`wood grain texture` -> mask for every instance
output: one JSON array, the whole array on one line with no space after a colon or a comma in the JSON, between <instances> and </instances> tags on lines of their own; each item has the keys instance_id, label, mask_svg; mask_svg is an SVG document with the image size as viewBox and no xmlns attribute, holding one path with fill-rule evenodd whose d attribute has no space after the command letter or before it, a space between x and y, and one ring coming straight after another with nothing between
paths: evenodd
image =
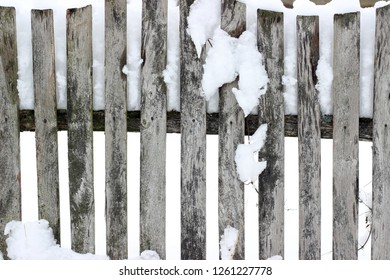
<instances>
[{"instance_id":1,"label":"wood grain texture","mask_svg":"<svg viewBox=\"0 0 390 280\"><path fill-rule=\"evenodd\" d=\"M57 113L55 69L54 31L53 10L32 10L31 15L32 37L33 73L34 85L34 100L36 132L35 131L36 145L36 149L38 189L38 202L39 218L47 220L53 230L54 238L60 243L60 209L59 186L58 148L57 133Z\"/></svg>"},{"instance_id":2,"label":"wood grain texture","mask_svg":"<svg viewBox=\"0 0 390 280\"><path fill-rule=\"evenodd\" d=\"M372 185L373 189L372 220L372 259L390 259L390 245L389 241L390 235L390 207L390 133L389 129L390 123L390 114L389 110L390 106L390 82L389 78L390 72L390 47L388 37L390 33L390 27L388 23L390 12L390 5L377 10L376 27L376 42L374 96L373 135L373 174Z\"/></svg>"},{"instance_id":3,"label":"wood grain texture","mask_svg":"<svg viewBox=\"0 0 390 280\"><path fill-rule=\"evenodd\" d=\"M181 110L181 258L184 260L201 260L206 258L206 145L206 103L204 95L201 88L201 83L203 71L203 58L198 58L197 52L190 36L187 31L188 25L188 16L190 11L190 7L194 2L194 0L180 0L180 33L181 49L180 64L181 68L180 72ZM203 56L205 51L203 48Z\"/></svg>"},{"instance_id":4,"label":"wood grain texture","mask_svg":"<svg viewBox=\"0 0 390 280\"><path fill-rule=\"evenodd\" d=\"M334 28L334 56L333 67L334 71L333 88L333 104L334 108L333 131L334 142L333 149L333 253L333 259L357 259L358 239L358 151L359 129L359 97L360 89L359 85L360 81L359 77L360 69L360 17L359 13L351 13L342 15L335 15Z\"/></svg>"},{"instance_id":5,"label":"wood grain texture","mask_svg":"<svg viewBox=\"0 0 390 280\"><path fill-rule=\"evenodd\" d=\"M166 198L166 136L167 102L167 89L164 81L163 72L166 68L167 54L167 24L168 0L158 1L143 0L142 33L142 49L141 53L143 61L141 68L141 123L140 128L141 136L140 179L141 177L140 192L140 242L141 252L145 250L154 250L159 254L160 258L165 259L166 251L165 245L166 219Z\"/></svg>"},{"instance_id":6,"label":"wood grain texture","mask_svg":"<svg viewBox=\"0 0 390 280\"><path fill-rule=\"evenodd\" d=\"M219 101L219 161L218 165L219 169L218 177L219 191L218 210L219 232L219 236L224 235L224 229L230 226L238 230L238 238L232 258L241 260L245 259L245 238L244 210L245 206L244 193L244 184L239 180L235 164L235 154L238 144L244 143L244 129L245 127L244 114L237 102L232 90L234 88L238 88L238 80L231 83L223 85L219 91L220 98ZM246 30L246 9L244 4L233 0L222 0L221 23L221 28L231 36L238 37Z\"/></svg>"},{"instance_id":7,"label":"wood grain texture","mask_svg":"<svg viewBox=\"0 0 390 280\"><path fill-rule=\"evenodd\" d=\"M124 259L128 257L127 248L128 241L127 232L127 135L126 131L127 125L127 79L122 70L126 64L127 27L127 0L106 0L105 3L105 140L106 150L105 154L106 166L106 217L107 255L112 259Z\"/></svg>"},{"instance_id":8,"label":"wood grain texture","mask_svg":"<svg viewBox=\"0 0 390 280\"><path fill-rule=\"evenodd\" d=\"M297 21L297 66L298 94L298 139L299 161L299 238L300 242L299 253L299 258L307 260L321 259L321 144L320 125L321 115L317 89L315 87L318 80L316 73L319 57L319 21L318 17L308 17L298 16Z\"/></svg>"},{"instance_id":9,"label":"wood grain texture","mask_svg":"<svg viewBox=\"0 0 390 280\"><path fill-rule=\"evenodd\" d=\"M16 31L15 8L8 8L0 7L0 104L0 249L4 254L6 259L6 237L3 233L6 224L13 220L21 220L21 191L20 156L19 119L18 117L19 101L17 87L17 72L18 72Z\"/></svg>"},{"instance_id":10,"label":"wood grain texture","mask_svg":"<svg viewBox=\"0 0 390 280\"><path fill-rule=\"evenodd\" d=\"M263 54L265 67L269 77L269 81L266 93L260 97L258 124L268 123L267 138L264 146L259 152L259 161L267 161L267 167L259 177L259 259L266 259L275 255L279 255L284 256L284 104L282 78L284 70L283 62L284 60L284 19L282 13L263 11L258 11L257 23L258 33L258 49Z\"/></svg>"},{"instance_id":11,"label":"wood grain texture","mask_svg":"<svg viewBox=\"0 0 390 280\"><path fill-rule=\"evenodd\" d=\"M73 250L82 253L94 253L95 249L95 217L93 165L93 134L92 113L93 109L92 76L92 7L88 6L80 9L71 9L67 10L67 93L68 127L68 153L69 175L70 206L71 222L71 241Z\"/></svg>"}]
</instances>

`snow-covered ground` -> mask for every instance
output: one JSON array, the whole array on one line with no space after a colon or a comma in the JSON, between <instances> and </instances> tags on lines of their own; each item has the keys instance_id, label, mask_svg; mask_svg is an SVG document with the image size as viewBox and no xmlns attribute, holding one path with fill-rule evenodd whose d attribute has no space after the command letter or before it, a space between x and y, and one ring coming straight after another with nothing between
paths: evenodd
<instances>
[{"instance_id":1,"label":"snow-covered ground","mask_svg":"<svg viewBox=\"0 0 390 280\"><path fill-rule=\"evenodd\" d=\"M213 46L209 47L202 84L209 102L209 111L217 111L218 95L214 93L220 85L234 79L239 74L241 78L239 88L234 92L247 114L257 105L247 101L251 98L255 99L264 92L267 81L267 74L261 64L262 56L255 48L256 20L256 8L283 12L285 16L285 74L283 80L285 87L285 104L287 113L296 114L297 91L296 86L296 40L295 19L297 15L318 15L320 20L320 60L317 72L319 79L318 87L322 112L328 114L332 112L331 84L332 80L332 46L333 14L360 11L361 15L361 117L372 117L372 101L374 46L375 8L360 9L359 0L334 0L325 6L316 6L308 0L297 0L294 4L294 9L286 9L279 0L272 1L238 0L247 4L247 31L238 40L230 38L220 30L218 24L220 20L219 0L197 0L193 8L190 31L198 50L209 39L213 40ZM33 99L30 9L54 9L58 108L66 108L66 71L65 12L67 8L80 7L89 4L93 4L93 43L94 109L104 109L104 15L104 0L69 0L65 1L41 0L0 0L0 6L16 6L17 17L19 72L18 88L23 109L33 109ZM12 258L26 258L54 256L58 259L81 255L59 247L50 236L48 225L43 221L38 221L36 211L23 211L23 219L35 221L27 224L12 222L6 230L10 234L8 256ZM139 82L140 67L141 0L128 0L128 47L127 66L122 70L127 74L129 83L129 110L139 110L140 95ZM288 246L287 242L297 238L297 176L296 151L296 139L286 139L286 176L290 179L286 181L286 259L297 257L297 245ZM163 74L168 87L168 110L179 110L179 42L178 35L179 11L176 0L169 0L168 31L168 65ZM168 203L167 215L177 220L179 214L179 156L175 148L180 142L180 136L171 135L168 141L169 166L175 166L168 170L168 199L177 198L177 202ZM327 157L331 152L331 142L323 140L323 148L327 148L323 154L323 209L330 209L323 212L323 231L331 235L331 170L331 158ZM34 193L36 189L34 170L34 141L32 133L22 133L22 139L28 139L22 147L22 160L23 168L22 187L24 193ZM252 236L248 232L257 232L256 202L254 189L247 188L248 197L246 213L249 223L246 238L247 242L256 242L256 236ZM97 151L102 151L97 147L104 147L104 136L95 132L95 175L104 173L104 158ZM104 216L104 178L96 177L95 182L97 216ZM219 244L221 240L217 233L216 217L212 216L208 221L208 243ZM361 177L364 170L370 175L370 143L362 143L360 147L367 146L367 153L361 150ZM216 138L208 135L208 162L217 162ZM66 201L66 149L61 149L60 156L63 160L60 166L62 171L63 201ZM167 257L175 260L178 256L178 242L173 238L167 238L168 248ZM215 213L216 188L208 188L208 213ZM64 228L61 247L69 247L69 238L65 236L69 225L66 210L62 210ZM135 190L134 195L129 197L130 213L137 213L139 193ZM130 227L130 238L137 239L139 219L131 217L129 221L134 228ZM330 257L331 238L326 236L323 240L323 258ZM31 199L32 195L23 195L24 208L36 209L36 199ZM210 165L208 175L208 185L217 186L215 166ZM166 226L173 232L167 233L168 237L178 236L179 231L178 222L168 220L171 226ZM129 138L133 155L138 148L139 134L133 134ZM104 239L104 222L97 220L97 241ZM139 256L138 243L129 244L130 256ZM219 252L218 245L208 250L209 258L218 258ZM129 157L131 171L138 170L137 164L138 157ZM97 254L105 255L104 240L96 247ZM60 147L66 147L66 133L60 133ZM362 245L369 232L362 226L361 243ZM257 252L248 248L247 258L256 258ZM31 241L42 246L33 246L35 251L25 251ZM228 57L230 62L223 67L219 65L221 58L226 62ZM139 185L137 173L131 179L135 185ZM369 189L361 197L367 197L366 204L370 202ZM358 181L369 184L370 180L369 176ZM360 257L369 258L368 248ZM386 2L378 2L376 7L382 6ZM252 78L255 72L261 79ZM365 218L362 214L363 225ZM51 252L55 255L47 255Z\"/></svg>"}]
</instances>

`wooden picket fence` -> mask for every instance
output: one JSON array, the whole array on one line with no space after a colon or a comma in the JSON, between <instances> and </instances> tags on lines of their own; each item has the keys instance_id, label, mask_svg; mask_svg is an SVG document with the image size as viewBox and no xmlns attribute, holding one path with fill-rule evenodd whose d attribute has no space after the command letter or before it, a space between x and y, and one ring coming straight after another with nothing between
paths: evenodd
<instances>
[{"instance_id":1,"label":"wooden picket fence","mask_svg":"<svg viewBox=\"0 0 390 280\"><path fill-rule=\"evenodd\" d=\"M245 118L230 90L238 81L222 86L218 114L208 114L201 86L203 58L198 58L195 48L186 30L190 7L194 0L180 0L181 80L181 112L167 112L167 92L162 73L166 66L167 46L167 1L143 1L141 112L127 112L127 78L121 71L126 62L126 0L105 0L105 111L93 111L92 60L92 6L67 10L67 111L57 110L54 56L53 13L49 10L32 10L32 36L35 100L35 111L19 110L17 79L18 72L15 9L0 6L0 233L7 222L21 219L21 195L19 131L35 131L39 198L39 217L49 221L56 239L60 240L59 178L57 132L64 129L68 131L69 176L72 249L81 253L94 252L95 243L93 173L93 130L105 130L107 255L114 259L127 259L127 131L141 131L140 231L140 250L153 249L164 259L165 253L166 133L181 132L181 259L206 259L206 134L219 134L219 234L229 225L240 231L233 259L244 259L244 187L237 177L234 160L236 146L244 141L245 134L251 134L262 123L268 123L268 138L258 158L268 161L266 170L259 176L259 260L284 253L284 136L297 136L299 143L299 259L321 259L320 138L334 138L333 181L333 259L356 259L358 255L358 140L373 140L373 204L372 259L390 259L390 143L388 122L390 118L390 46L388 42L390 6L377 9L374 102L374 119L359 119L359 34L359 13L336 15L334 19L334 45L333 116L322 116L318 98L316 70L319 57L318 16L297 16L298 58L298 116L285 116L282 79L284 72L283 13L258 10L258 48L263 54L269 81L267 93L261 97L258 115ZM234 0L222 0L222 28L236 38L246 29L245 5ZM5 252L5 236L0 234L0 250Z\"/></svg>"}]
</instances>

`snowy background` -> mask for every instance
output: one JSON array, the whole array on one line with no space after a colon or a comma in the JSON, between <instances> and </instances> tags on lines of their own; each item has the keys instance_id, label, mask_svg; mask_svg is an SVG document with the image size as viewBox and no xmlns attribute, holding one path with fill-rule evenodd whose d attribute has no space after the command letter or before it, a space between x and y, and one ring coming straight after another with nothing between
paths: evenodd
<instances>
[{"instance_id":1,"label":"snowy background","mask_svg":"<svg viewBox=\"0 0 390 280\"><path fill-rule=\"evenodd\" d=\"M296 114L297 91L296 86L296 39L295 20L297 15L318 15L320 20L320 60L317 72L321 107L322 113L332 114L331 103L333 14L360 11L361 15L361 117L372 117L372 99L374 48L375 8L360 9L359 0L335 0L325 6L316 6L308 0L297 0L294 4L294 9L286 9L279 0L269 1L239 0L247 5L247 31L238 39L231 38L219 28L220 16L220 0L197 0L191 10L189 31L198 49L209 39L213 42L213 47L209 47L202 84L208 101L208 112L217 111L218 97L216 91L219 86L234 79L239 74L241 78L239 87L234 93L247 114L253 110L258 96L266 91L267 75L262 64L262 56L256 49L256 8L283 12L285 16L285 73L283 80L285 87L285 105L287 114ZM22 109L33 109L33 95L30 9L54 9L58 108L66 108L66 64L65 17L67 8L80 7L93 4L93 37L94 110L104 109L104 20L104 0L57 1L41 0L0 0L0 6L12 6L16 8L17 15L19 74L18 86ZM8 256L15 259L44 258L92 258L92 255L82 256L70 251L69 218L67 167L66 132L59 132L61 215L61 248L52 239L49 226L43 221L38 221L35 161L35 144L34 133L21 133L22 177L22 220L26 223L12 222L5 231L10 234ZM180 144L180 135L171 133L168 137L167 201L167 259L180 259L180 153L177 148ZM285 259L298 259L298 159L297 138L286 138L286 175L285 208ZM128 110L139 110L140 104L139 73L140 75L141 0L128 0L128 47L127 66L122 70L128 76ZM217 136L207 136L207 259L218 259L220 242L230 243L218 236L217 207L218 186L217 173ZM139 151L139 133L128 133L129 186L136 186L129 189L129 227L129 258L139 257L139 157L134 157ZM169 5L168 26L168 64L164 74L168 89L168 110L179 110L179 10L176 0L168 0ZM331 259L332 237L332 140L322 140L322 259ZM104 156L101 152L104 148L104 133L94 132L96 231L96 253L104 259L105 251L104 196ZM246 259L258 259L258 250L257 223L256 193L252 187L246 187ZM371 199L371 143L360 143L360 166L359 177L361 197L369 207ZM361 204L360 211L360 244L365 243L369 232L366 222L368 208ZM364 250L359 250L359 259L370 258L369 242ZM230 62L221 67L221 59ZM386 2L378 2L376 7L383 6Z\"/></svg>"}]
</instances>

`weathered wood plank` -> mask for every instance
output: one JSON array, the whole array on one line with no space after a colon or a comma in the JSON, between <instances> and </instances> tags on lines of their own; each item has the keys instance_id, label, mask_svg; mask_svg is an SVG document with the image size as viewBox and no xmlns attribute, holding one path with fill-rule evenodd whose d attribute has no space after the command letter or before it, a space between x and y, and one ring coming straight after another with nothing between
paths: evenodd
<instances>
[{"instance_id":1,"label":"weathered wood plank","mask_svg":"<svg viewBox=\"0 0 390 280\"><path fill-rule=\"evenodd\" d=\"M20 110L20 131L35 131L34 112L31 110ZM359 141L372 141L372 119L364 118L359 118ZM333 116L327 115L321 115L321 139L333 139ZM284 120L284 133L286 137L298 137L297 124L297 116L289 115L285 115ZM180 133L180 120L181 116L180 112L172 111L167 113L167 133ZM127 132L140 132L140 111L129 111L127 114ZM219 113L207 113L206 116L207 134L212 135L218 134L219 126ZM104 111L93 111L93 125L94 131L105 131L105 115ZM252 135L258 127L258 115L248 115L245 122L245 135ZM58 131L68 130L66 110L57 110Z\"/></svg>"},{"instance_id":2,"label":"weathered wood plank","mask_svg":"<svg viewBox=\"0 0 390 280\"><path fill-rule=\"evenodd\" d=\"M92 7L88 6L80 9L71 9L67 10L67 93L68 127L68 154L69 176L70 205L71 225L71 241L73 250L82 253L94 253L95 247L95 220L93 170L93 134L92 113L93 109L92 78Z\"/></svg>"},{"instance_id":3,"label":"weathered wood plank","mask_svg":"<svg viewBox=\"0 0 390 280\"><path fill-rule=\"evenodd\" d=\"M388 23L388 19L390 14L390 5L377 10L376 27L376 44L375 67L373 128L373 174L372 185L373 189L372 236L372 259L390 259L390 226L389 222L390 218L390 144L390 132L389 130L390 114L389 110L390 106L390 83L389 79L390 73L390 47L388 37L390 33L390 27Z\"/></svg>"},{"instance_id":4,"label":"weathered wood plank","mask_svg":"<svg viewBox=\"0 0 390 280\"><path fill-rule=\"evenodd\" d=\"M299 258L307 260L321 259L321 144L320 125L321 115L317 89L315 87L317 83L316 69L318 64L319 56L319 22L318 17L310 17L298 16L297 21L297 63L298 67L297 71L298 83L298 139L299 161L299 236L300 243L299 252Z\"/></svg>"},{"instance_id":5,"label":"weathered wood plank","mask_svg":"<svg viewBox=\"0 0 390 280\"><path fill-rule=\"evenodd\" d=\"M165 214L166 210L166 176L165 172L166 164L166 130L167 108L167 89L164 81L163 72L166 67L167 53L167 24L168 0L158 1L143 0L142 43L142 49L141 53L143 61L141 68L141 124L140 128L141 142L141 149L140 164L141 168L140 199L140 243L141 251L148 250L154 250L159 254L160 258L165 259L166 251L165 244L166 218Z\"/></svg>"},{"instance_id":6,"label":"weathered wood plank","mask_svg":"<svg viewBox=\"0 0 390 280\"><path fill-rule=\"evenodd\" d=\"M127 246L128 242L127 231L127 136L126 132L127 98L127 79L122 70L126 63L126 59L127 29L126 25L127 19L127 0L105 0L105 98L105 140L106 150L105 154L106 166L106 213L107 245L107 255L112 259L123 259L127 258Z\"/></svg>"},{"instance_id":7,"label":"weathered wood plank","mask_svg":"<svg viewBox=\"0 0 390 280\"><path fill-rule=\"evenodd\" d=\"M39 218L47 220L53 230L54 238L60 243L60 209L59 186L58 146L57 135L57 112L56 91L55 68L54 31L53 10L32 10L31 15L32 39L33 72L34 86L34 100L36 132L35 131L36 145L37 173L38 200Z\"/></svg>"},{"instance_id":8,"label":"weathered wood plank","mask_svg":"<svg viewBox=\"0 0 390 280\"><path fill-rule=\"evenodd\" d=\"M334 38L334 54L333 67L334 71L333 88L333 101L334 111L333 134L334 138L333 153L333 243L333 259L357 259L358 239L357 241L358 225L358 166L359 114L359 83L360 61L359 51L360 47L360 17L359 13L351 13L342 15L335 15Z\"/></svg>"},{"instance_id":9,"label":"weathered wood plank","mask_svg":"<svg viewBox=\"0 0 390 280\"><path fill-rule=\"evenodd\" d=\"M196 1L192 0L180 0L180 15L181 69L180 73L181 107L181 212L181 258L185 260L190 259L198 260L206 258L206 167L205 163L206 159L206 102L201 87L201 82L203 71L203 59L198 57L195 47L190 36L187 31L188 25L188 17L190 10L190 6Z\"/></svg>"},{"instance_id":10,"label":"weathered wood plank","mask_svg":"<svg viewBox=\"0 0 390 280\"><path fill-rule=\"evenodd\" d=\"M244 195L244 184L239 180L234 159L237 146L244 142L244 129L245 127L244 114L231 90L238 87L238 79L234 82L222 86L220 90L219 109L220 116L219 121L219 172L218 176L219 190L218 210L219 216L219 236L224 235L224 229L230 226L238 230L238 238L232 259L245 260L245 238L244 210L245 206ZM231 36L238 37L246 30L246 6L242 3L232 0L223 0L221 4L221 28Z\"/></svg>"},{"instance_id":11,"label":"weathered wood plank","mask_svg":"<svg viewBox=\"0 0 390 280\"><path fill-rule=\"evenodd\" d=\"M17 56L16 26L15 15L15 9L0 7L0 104L0 249L6 258L6 247L4 231L5 225L12 220L21 220L21 211L20 156L19 120L18 116L19 102L17 87L17 73L18 69Z\"/></svg>"},{"instance_id":12,"label":"weathered wood plank","mask_svg":"<svg viewBox=\"0 0 390 280\"><path fill-rule=\"evenodd\" d=\"M282 13L263 11L258 11L257 23L258 33L258 45L259 51L263 54L265 66L269 79L267 91L260 99L258 121L259 124L268 123L267 138L265 144L259 154L259 161L267 160L267 167L259 177L259 259L266 259L275 255L284 255L284 104L282 78L284 71L284 38L284 19Z\"/></svg>"}]
</instances>

